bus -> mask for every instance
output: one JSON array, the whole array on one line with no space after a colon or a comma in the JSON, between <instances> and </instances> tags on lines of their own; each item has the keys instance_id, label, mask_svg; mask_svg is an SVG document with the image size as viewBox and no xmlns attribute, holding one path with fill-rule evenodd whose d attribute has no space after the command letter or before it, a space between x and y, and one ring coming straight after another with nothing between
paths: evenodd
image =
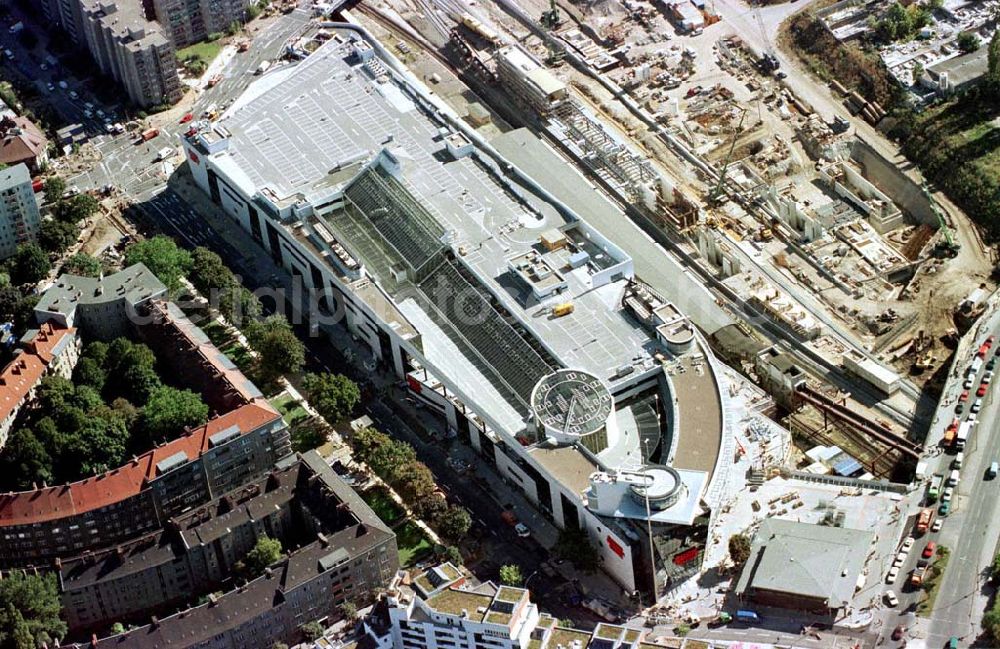
<instances>
[{"instance_id":1,"label":"bus","mask_svg":"<svg viewBox=\"0 0 1000 649\"><path fill-rule=\"evenodd\" d=\"M942 474L934 474L931 478L927 494L927 498L928 504L932 504L936 502L940 494L941 487L944 477Z\"/></svg>"}]
</instances>

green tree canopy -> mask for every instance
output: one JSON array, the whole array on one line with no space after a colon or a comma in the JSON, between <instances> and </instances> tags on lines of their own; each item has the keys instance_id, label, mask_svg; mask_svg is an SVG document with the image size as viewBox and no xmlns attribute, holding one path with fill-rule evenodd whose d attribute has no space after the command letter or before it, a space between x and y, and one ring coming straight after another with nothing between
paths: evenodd
<instances>
[{"instance_id":1,"label":"green tree canopy","mask_svg":"<svg viewBox=\"0 0 1000 649\"><path fill-rule=\"evenodd\" d=\"M48 254L38 245L34 243L28 243L18 246L10 266L10 273L12 281L16 284L35 284L45 277L51 268Z\"/></svg>"},{"instance_id":2,"label":"green tree canopy","mask_svg":"<svg viewBox=\"0 0 1000 649\"><path fill-rule=\"evenodd\" d=\"M173 292L181 287L181 279L190 269L192 262L191 254L182 248L178 247L174 240L163 235L158 236L138 242L128 248L125 255L125 264L129 266L138 263L143 263Z\"/></svg>"},{"instance_id":3,"label":"green tree canopy","mask_svg":"<svg viewBox=\"0 0 1000 649\"><path fill-rule=\"evenodd\" d=\"M956 46L964 53L970 53L979 49L981 42L978 36L971 32L961 32L956 39Z\"/></svg>"},{"instance_id":4,"label":"green tree canopy","mask_svg":"<svg viewBox=\"0 0 1000 649\"><path fill-rule=\"evenodd\" d=\"M243 562L249 574L253 576L257 576L263 573L264 569L280 560L283 556L281 542L265 535L259 538L253 547L244 558Z\"/></svg>"},{"instance_id":5,"label":"green tree canopy","mask_svg":"<svg viewBox=\"0 0 1000 649\"><path fill-rule=\"evenodd\" d=\"M105 370L98 361L88 357L82 357L78 362L73 372L73 380L79 386L89 386L99 391L103 390L107 377Z\"/></svg>"},{"instance_id":6,"label":"green tree canopy","mask_svg":"<svg viewBox=\"0 0 1000 649\"><path fill-rule=\"evenodd\" d=\"M78 195L58 201L53 207L52 213L54 218L59 221L67 223L77 223L88 218L96 212L99 208L99 203L95 198L87 194L78 194Z\"/></svg>"},{"instance_id":7,"label":"green tree canopy","mask_svg":"<svg viewBox=\"0 0 1000 649\"><path fill-rule=\"evenodd\" d=\"M334 424L349 415L360 401L360 392L358 386L346 376L339 374L321 374L309 373L303 377L302 386L310 403L329 423Z\"/></svg>"},{"instance_id":8,"label":"green tree canopy","mask_svg":"<svg viewBox=\"0 0 1000 649\"><path fill-rule=\"evenodd\" d=\"M500 567L499 577L502 584L507 586L518 587L523 586L524 578L521 568L515 564L507 564Z\"/></svg>"},{"instance_id":9,"label":"green tree canopy","mask_svg":"<svg viewBox=\"0 0 1000 649\"><path fill-rule=\"evenodd\" d=\"M728 546L730 557L737 568L741 568L750 557L751 549L751 542L749 537L744 534L734 534L729 538Z\"/></svg>"},{"instance_id":10,"label":"green tree canopy","mask_svg":"<svg viewBox=\"0 0 1000 649\"><path fill-rule=\"evenodd\" d=\"M994 92L1000 91L1000 28L994 31L988 47L988 63L987 82L991 85Z\"/></svg>"},{"instance_id":11,"label":"green tree canopy","mask_svg":"<svg viewBox=\"0 0 1000 649\"><path fill-rule=\"evenodd\" d=\"M451 541L456 542L464 538L471 526L472 522L471 516L468 511L463 507L452 505L441 515L434 521L437 530L442 536Z\"/></svg>"},{"instance_id":12,"label":"green tree canopy","mask_svg":"<svg viewBox=\"0 0 1000 649\"><path fill-rule=\"evenodd\" d=\"M357 459L369 465L374 472L386 479L392 476L395 468L414 461L416 457L414 449L407 443L398 441L373 428L364 428L353 434L352 438L355 455Z\"/></svg>"},{"instance_id":13,"label":"green tree canopy","mask_svg":"<svg viewBox=\"0 0 1000 649\"><path fill-rule=\"evenodd\" d=\"M34 649L44 643L63 638L67 632L67 627L60 617L60 601L55 574L36 575L13 572L0 581L0 648Z\"/></svg>"},{"instance_id":14,"label":"green tree canopy","mask_svg":"<svg viewBox=\"0 0 1000 649\"><path fill-rule=\"evenodd\" d=\"M434 494L436 487L436 482L433 474L428 467L419 461L413 460L398 467L395 471L390 482L402 499L409 503L416 503Z\"/></svg>"},{"instance_id":15,"label":"green tree canopy","mask_svg":"<svg viewBox=\"0 0 1000 649\"><path fill-rule=\"evenodd\" d=\"M50 219L42 222L38 235L38 243L45 251L55 253L62 253L76 242L80 234L80 228L76 223Z\"/></svg>"},{"instance_id":16,"label":"green tree canopy","mask_svg":"<svg viewBox=\"0 0 1000 649\"><path fill-rule=\"evenodd\" d=\"M278 313L265 319L252 321L245 327L244 332L251 347L259 354L258 368L264 381L272 381L283 375L299 371L305 362L305 347L296 336L286 318Z\"/></svg>"},{"instance_id":17,"label":"green tree canopy","mask_svg":"<svg viewBox=\"0 0 1000 649\"><path fill-rule=\"evenodd\" d=\"M15 485L19 488L28 488L34 483L41 485L54 483L54 472L53 461L45 446L29 428L15 428L10 434L0 458L0 469L6 477L7 484Z\"/></svg>"},{"instance_id":18,"label":"green tree canopy","mask_svg":"<svg viewBox=\"0 0 1000 649\"><path fill-rule=\"evenodd\" d=\"M322 636L324 632L324 627L317 622L313 621L304 624L299 628L305 640L311 642L316 640Z\"/></svg>"},{"instance_id":19,"label":"green tree canopy","mask_svg":"<svg viewBox=\"0 0 1000 649\"><path fill-rule=\"evenodd\" d=\"M64 263L62 269L63 272L86 277L97 277L101 274L103 267L100 260L90 255L81 252L77 252L68 258Z\"/></svg>"},{"instance_id":20,"label":"green tree canopy","mask_svg":"<svg viewBox=\"0 0 1000 649\"><path fill-rule=\"evenodd\" d=\"M162 386L153 391L143 410L141 418L143 431L151 439L170 439L178 436L188 426L192 427L204 424L207 420L209 409L198 394L190 390L182 390L167 386Z\"/></svg>"},{"instance_id":21,"label":"green tree canopy","mask_svg":"<svg viewBox=\"0 0 1000 649\"><path fill-rule=\"evenodd\" d=\"M66 184L63 179L57 176L52 176L45 181L43 185L44 198L46 203L54 203L62 199L63 194L66 190Z\"/></svg>"}]
</instances>

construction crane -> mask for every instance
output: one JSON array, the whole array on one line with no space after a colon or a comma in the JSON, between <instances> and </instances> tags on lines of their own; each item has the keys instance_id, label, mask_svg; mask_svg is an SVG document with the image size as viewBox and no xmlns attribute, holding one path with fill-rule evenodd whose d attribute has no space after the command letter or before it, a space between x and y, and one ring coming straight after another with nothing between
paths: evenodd
<instances>
[{"instance_id":1,"label":"construction crane","mask_svg":"<svg viewBox=\"0 0 1000 649\"><path fill-rule=\"evenodd\" d=\"M937 219L941 231L943 235L943 240L939 240L935 246L934 251L937 256L942 257L953 258L957 256L961 248L961 244L953 238L944 216L936 201L931 194L928 184L925 181L921 186L922 191Z\"/></svg>"},{"instance_id":2,"label":"construction crane","mask_svg":"<svg viewBox=\"0 0 1000 649\"><path fill-rule=\"evenodd\" d=\"M540 22L546 29L553 30L560 24L560 13L555 0L550 0L549 9L542 12Z\"/></svg>"},{"instance_id":3,"label":"construction crane","mask_svg":"<svg viewBox=\"0 0 1000 649\"><path fill-rule=\"evenodd\" d=\"M762 38L763 48L763 53L759 63L760 71L766 74L776 71L780 67L780 63L772 46L767 29L763 21L760 11L760 6L758 2L754 2L752 11L754 20L758 27Z\"/></svg>"},{"instance_id":4,"label":"construction crane","mask_svg":"<svg viewBox=\"0 0 1000 649\"><path fill-rule=\"evenodd\" d=\"M739 122L735 131L721 170L718 181L709 194L707 200L710 205L714 205L719 203L724 190L724 185L727 175L728 167L731 161L739 137L742 132L744 122L748 109L741 106L736 106L741 112Z\"/></svg>"}]
</instances>

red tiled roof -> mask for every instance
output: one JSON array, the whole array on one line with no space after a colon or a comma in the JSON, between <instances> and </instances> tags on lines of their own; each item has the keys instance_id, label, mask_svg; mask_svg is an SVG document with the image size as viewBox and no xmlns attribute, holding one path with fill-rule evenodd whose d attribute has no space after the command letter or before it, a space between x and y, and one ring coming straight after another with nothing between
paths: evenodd
<instances>
[{"instance_id":1,"label":"red tiled roof","mask_svg":"<svg viewBox=\"0 0 1000 649\"><path fill-rule=\"evenodd\" d=\"M155 477L157 463L180 452L184 452L191 461L207 450L211 436L236 424L243 435L281 417L263 400L258 400L215 418L192 432L146 453L125 465L101 475L70 484L23 492L0 494L0 527L41 522L83 513L113 504L140 493L148 481Z\"/></svg>"},{"instance_id":2,"label":"red tiled roof","mask_svg":"<svg viewBox=\"0 0 1000 649\"><path fill-rule=\"evenodd\" d=\"M18 116L0 121L0 162L10 165L28 161L33 161L44 152L48 144L47 140L35 124L23 117Z\"/></svg>"},{"instance_id":3,"label":"red tiled roof","mask_svg":"<svg viewBox=\"0 0 1000 649\"><path fill-rule=\"evenodd\" d=\"M43 377L47 366L54 358L53 349L65 336L75 333L75 329L58 329L47 323L41 327L33 339L25 344L25 350L14 358L0 373L0 421L5 420Z\"/></svg>"}]
</instances>

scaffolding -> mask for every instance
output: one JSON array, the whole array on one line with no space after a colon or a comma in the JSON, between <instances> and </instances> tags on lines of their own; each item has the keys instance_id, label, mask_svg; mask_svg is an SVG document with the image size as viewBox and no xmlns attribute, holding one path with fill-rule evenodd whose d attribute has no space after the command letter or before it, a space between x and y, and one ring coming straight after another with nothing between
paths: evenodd
<instances>
[{"instance_id":1,"label":"scaffolding","mask_svg":"<svg viewBox=\"0 0 1000 649\"><path fill-rule=\"evenodd\" d=\"M579 149L582 160L591 170L620 191L632 205L638 203L641 198L641 188L655 180L658 176L649 162L629 150L625 144L611 136L603 127L584 112L578 103L571 100L560 105L550 119L553 125L564 131L570 139L569 143Z\"/></svg>"}]
</instances>

